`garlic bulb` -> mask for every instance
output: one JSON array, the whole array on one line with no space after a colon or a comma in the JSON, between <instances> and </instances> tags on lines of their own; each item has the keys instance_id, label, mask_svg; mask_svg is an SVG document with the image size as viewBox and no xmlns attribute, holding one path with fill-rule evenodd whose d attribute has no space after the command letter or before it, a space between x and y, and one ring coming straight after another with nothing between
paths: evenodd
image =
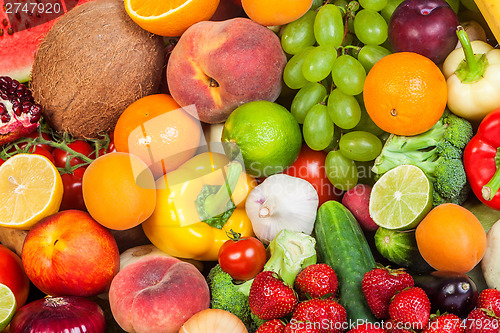
<instances>
[{"instance_id":1,"label":"garlic bulb","mask_svg":"<svg viewBox=\"0 0 500 333\"><path fill-rule=\"evenodd\" d=\"M246 202L246 212L251 221L255 235L262 241L266 243L270 243L281 230L286 229L293 231L302 232L309 235L312 233L318 207L319 201L318 195L314 187L307 181L303 179L283 174L276 174L267 178L250 192Z\"/></svg>"}]
</instances>

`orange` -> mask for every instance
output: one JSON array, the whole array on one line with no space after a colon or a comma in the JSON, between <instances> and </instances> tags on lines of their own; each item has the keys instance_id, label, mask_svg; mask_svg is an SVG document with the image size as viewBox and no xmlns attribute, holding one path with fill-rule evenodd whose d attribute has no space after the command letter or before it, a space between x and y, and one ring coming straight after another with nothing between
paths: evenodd
<instances>
[{"instance_id":1,"label":"orange","mask_svg":"<svg viewBox=\"0 0 500 333\"><path fill-rule=\"evenodd\" d=\"M194 156L199 146L202 133L200 122L191 116L175 102L171 96L166 94L156 94L141 98L129 106L120 116L114 129L114 142L117 151L130 153L136 155L144 161L151 169L155 178L158 178L164 174L175 169L189 159Z\"/></svg>"},{"instance_id":2,"label":"orange","mask_svg":"<svg viewBox=\"0 0 500 333\"><path fill-rule=\"evenodd\" d=\"M134 155L121 152L113 152L101 156L92 162L85 171L82 181L82 190L85 204L90 215L98 222L108 228L116 230L124 230L132 228L142 223L153 213L156 205L156 190L153 175L144 162Z\"/></svg>"},{"instance_id":3,"label":"orange","mask_svg":"<svg viewBox=\"0 0 500 333\"><path fill-rule=\"evenodd\" d=\"M440 205L431 210L416 228L416 239L418 248L422 256L427 262L431 266L437 270L458 272L465 273L473 269L480 261L484 255L486 248L486 234L479 220L469 211L464 207L454 204L449 203Z\"/></svg>"},{"instance_id":4,"label":"orange","mask_svg":"<svg viewBox=\"0 0 500 333\"><path fill-rule=\"evenodd\" d=\"M178 37L193 24L203 21L209 20L215 12L219 4L219 0L151 0L147 1L141 0L125 0L125 10L134 22L144 29L152 33L163 36L174 37Z\"/></svg>"},{"instance_id":5,"label":"orange","mask_svg":"<svg viewBox=\"0 0 500 333\"><path fill-rule=\"evenodd\" d=\"M277 26L286 24L296 20L305 14L311 7L313 0L289 0L285 1L279 0L242 0L242 5L245 12L249 18L258 23L265 26Z\"/></svg>"},{"instance_id":6,"label":"orange","mask_svg":"<svg viewBox=\"0 0 500 333\"><path fill-rule=\"evenodd\" d=\"M364 85L363 97L367 112L376 125L386 132L398 135L417 135L429 130L441 118L447 103L447 84L444 76L438 67L427 57L411 52L398 52L384 57L377 62L368 73Z\"/></svg>"}]
</instances>

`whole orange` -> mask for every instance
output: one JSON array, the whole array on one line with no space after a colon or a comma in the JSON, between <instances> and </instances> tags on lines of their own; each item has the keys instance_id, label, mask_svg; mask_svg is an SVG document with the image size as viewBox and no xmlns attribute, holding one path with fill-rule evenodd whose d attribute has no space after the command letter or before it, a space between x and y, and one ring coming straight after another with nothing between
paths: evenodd
<instances>
[{"instance_id":1,"label":"whole orange","mask_svg":"<svg viewBox=\"0 0 500 333\"><path fill-rule=\"evenodd\" d=\"M150 170L143 161L134 155L121 152L113 152L101 156L92 162L85 171L82 181L82 190L85 204L90 215L98 222L109 229L120 230L130 229L142 223L153 213L156 205L156 192L154 179Z\"/></svg>"},{"instance_id":2,"label":"whole orange","mask_svg":"<svg viewBox=\"0 0 500 333\"><path fill-rule=\"evenodd\" d=\"M447 103L447 84L444 76L438 67L427 57L411 52L399 52L385 56L377 62L368 73L364 84L363 97L367 112L376 125L386 132L398 135L417 135L429 130L441 118Z\"/></svg>"},{"instance_id":3,"label":"whole orange","mask_svg":"<svg viewBox=\"0 0 500 333\"><path fill-rule=\"evenodd\" d=\"M465 273L473 269L480 261L484 255L486 248L486 233L478 219L469 211L465 208L455 204L447 203L438 206L431 210L416 228L416 239L418 248L422 256L427 262L431 266L437 270L458 272Z\"/></svg>"},{"instance_id":4,"label":"whole orange","mask_svg":"<svg viewBox=\"0 0 500 333\"><path fill-rule=\"evenodd\" d=\"M130 153L136 155L144 161L151 169L155 178L158 178L164 174L175 169L189 159L193 157L199 146L202 133L200 122L191 116L175 102L171 96L166 94L156 94L144 97L131 104L120 116L114 129L114 143L117 151Z\"/></svg>"},{"instance_id":5,"label":"whole orange","mask_svg":"<svg viewBox=\"0 0 500 333\"><path fill-rule=\"evenodd\" d=\"M286 24L296 20L305 14L311 7L313 0L289 0L285 1L279 0L242 0L242 5L245 12L250 19L264 26L277 26Z\"/></svg>"},{"instance_id":6,"label":"whole orange","mask_svg":"<svg viewBox=\"0 0 500 333\"><path fill-rule=\"evenodd\" d=\"M134 22L144 29L155 34L162 36L175 37L179 36L192 25L199 22L209 20L215 12L219 4L220 0L153 0L149 1L135 0L125 0L125 10Z\"/></svg>"}]
</instances>

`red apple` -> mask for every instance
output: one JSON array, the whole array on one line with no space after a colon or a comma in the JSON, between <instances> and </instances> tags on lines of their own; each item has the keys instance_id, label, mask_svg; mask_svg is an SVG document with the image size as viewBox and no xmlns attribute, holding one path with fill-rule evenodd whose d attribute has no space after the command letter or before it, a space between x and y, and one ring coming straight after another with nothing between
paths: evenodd
<instances>
[{"instance_id":1,"label":"red apple","mask_svg":"<svg viewBox=\"0 0 500 333\"><path fill-rule=\"evenodd\" d=\"M9 287L16 297L17 308L21 307L26 303L29 293L30 282L24 270L20 257L8 248L0 244L0 283Z\"/></svg>"},{"instance_id":2,"label":"red apple","mask_svg":"<svg viewBox=\"0 0 500 333\"><path fill-rule=\"evenodd\" d=\"M65 210L45 218L39 222L28 232L23 246L22 257L24 268L28 277L39 290L52 296L81 296L86 297L96 295L108 290L112 280L119 270L119 253L116 241L110 231L98 223L86 212L78 210Z\"/></svg>"}]
</instances>

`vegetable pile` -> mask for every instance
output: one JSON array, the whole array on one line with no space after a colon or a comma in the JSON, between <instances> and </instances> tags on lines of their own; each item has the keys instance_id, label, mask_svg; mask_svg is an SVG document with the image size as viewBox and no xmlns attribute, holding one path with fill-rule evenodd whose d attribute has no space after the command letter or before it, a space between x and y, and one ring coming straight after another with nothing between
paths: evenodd
<instances>
[{"instance_id":1,"label":"vegetable pile","mask_svg":"<svg viewBox=\"0 0 500 333\"><path fill-rule=\"evenodd\" d=\"M500 115L499 14L490 0L429 0L293 0L284 5L278 0L97 0L65 2L61 12L48 13L46 5L28 0L18 7L5 0L2 6L0 72L0 333L40 332L145 333L363 333L500 333Z\"/></svg>"}]
</instances>

